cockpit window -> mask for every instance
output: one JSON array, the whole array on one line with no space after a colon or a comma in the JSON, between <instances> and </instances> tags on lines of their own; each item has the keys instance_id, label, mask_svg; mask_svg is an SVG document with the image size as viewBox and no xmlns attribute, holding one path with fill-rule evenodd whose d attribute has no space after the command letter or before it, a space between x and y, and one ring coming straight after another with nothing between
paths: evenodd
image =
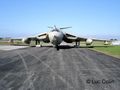
<instances>
[{"instance_id":1,"label":"cockpit window","mask_svg":"<svg viewBox=\"0 0 120 90\"><path fill-rule=\"evenodd\" d=\"M52 32L57 31L55 32L59 32L59 30L57 29L53 29Z\"/></svg>"}]
</instances>

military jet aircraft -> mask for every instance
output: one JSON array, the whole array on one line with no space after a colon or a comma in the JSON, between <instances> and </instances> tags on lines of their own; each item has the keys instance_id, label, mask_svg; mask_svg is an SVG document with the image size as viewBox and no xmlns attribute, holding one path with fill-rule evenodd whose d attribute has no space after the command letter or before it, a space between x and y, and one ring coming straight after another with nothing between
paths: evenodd
<instances>
[{"instance_id":1,"label":"military jet aircraft","mask_svg":"<svg viewBox=\"0 0 120 90\"><path fill-rule=\"evenodd\" d=\"M76 43L75 46L78 47L80 46L80 41L86 41L86 45L88 45L93 44L91 43L95 40L96 41L105 41L105 44L109 43L105 40L99 40L87 38L79 37L72 35L68 33L63 33L62 30L65 29L72 28L70 27L66 27L58 28L55 26L53 27L47 27L51 29L51 31L47 33L40 34L36 36L24 38L22 41L27 44L31 44L29 43L33 40L37 41L36 42L36 46L38 42L40 43L42 41L46 43L51 43L58 51L59 49L59 47L62 42L63 41L67 43L71 43L75 42Z\"/></svg>"}]
</instances>

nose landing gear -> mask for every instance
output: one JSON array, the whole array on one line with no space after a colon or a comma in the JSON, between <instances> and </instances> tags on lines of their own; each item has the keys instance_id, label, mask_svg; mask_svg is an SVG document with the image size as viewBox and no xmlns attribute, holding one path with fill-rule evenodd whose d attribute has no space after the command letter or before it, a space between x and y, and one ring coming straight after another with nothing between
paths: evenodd
<instances>
[{"instance_id":1,"label":"nose landing gear","mask_svg":"<svg viewBox=\"0 0 120 90\"><path fill-rule=\"evenodd\" d=\"M57 44L56 46L57 52L59 50L59 46Z\"/></svg>"}]
</instances>

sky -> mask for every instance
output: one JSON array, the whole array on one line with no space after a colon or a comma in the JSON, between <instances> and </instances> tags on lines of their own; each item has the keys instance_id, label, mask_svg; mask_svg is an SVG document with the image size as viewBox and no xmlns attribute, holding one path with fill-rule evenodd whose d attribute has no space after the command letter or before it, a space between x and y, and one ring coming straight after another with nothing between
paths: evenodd
<instances>
[{"instance_id":1,"label":"sky","mask_svg":"<svg viewBox=\"0 0 120 90\"><path fill-rule=\"evenodd\" d=\"M67 32L78 36L95 37L104 38L120 38L120 0L0 0L0 37L24 37L36 35L41 33L50 31L51 30L46 27L55 25L58 27L62 27L71 26L72 28L64 30L63 31L63 32Z\"/></svg>"}]
</instances>

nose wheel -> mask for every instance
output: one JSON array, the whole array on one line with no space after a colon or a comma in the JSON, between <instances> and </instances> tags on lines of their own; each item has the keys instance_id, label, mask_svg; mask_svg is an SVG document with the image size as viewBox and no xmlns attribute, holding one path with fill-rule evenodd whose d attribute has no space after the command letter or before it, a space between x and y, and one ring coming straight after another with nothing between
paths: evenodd
<instances>
[{"instance_id":1,"label":"nose wheel","mask_svg":"<svg viewBox=\"0 0 120 90\"><path fill-rule=\"evenodd\" d=\"M59 50L59 46L57 45L56 44L56 49Z\"/></svg>"}]
</instances>

